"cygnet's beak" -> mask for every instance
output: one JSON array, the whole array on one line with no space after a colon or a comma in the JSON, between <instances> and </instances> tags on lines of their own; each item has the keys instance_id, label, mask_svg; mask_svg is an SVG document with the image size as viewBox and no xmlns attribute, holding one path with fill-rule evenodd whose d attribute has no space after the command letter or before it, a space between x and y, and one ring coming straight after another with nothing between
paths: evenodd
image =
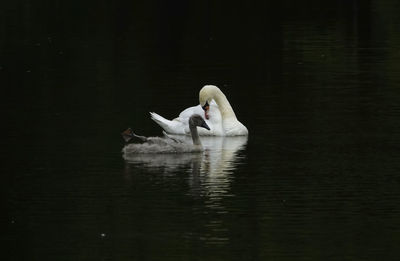
<instances>
[{"instance_id":1,"label":"cygnet's beak","mask_svg":"<svg viewBox=\"0 0 400 261\"><path fill-rule=\"evenodd\" d=\"M209 119L208 111L209 109L209 105L207 101L203 107L202 105L202 107L204 111L204 115L206 119Z\"/></svg>"},{"instance_id":2,"label":"cygnet's beak","mask_svg":"<svg viewBox=\"0 0 400 261\"><path fill-rule=\"evenodd\" d=\"M201 126L202 127L208 130L210 130L210 129L206 122L204 121Z\"/></svg>"}]
</instances>

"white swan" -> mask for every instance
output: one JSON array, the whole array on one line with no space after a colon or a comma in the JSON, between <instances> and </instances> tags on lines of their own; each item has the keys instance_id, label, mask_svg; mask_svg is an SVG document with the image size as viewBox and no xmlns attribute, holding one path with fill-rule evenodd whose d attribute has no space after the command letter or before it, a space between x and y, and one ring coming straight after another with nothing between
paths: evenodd
<instances>
[{"instance_id":1,"label":"white swan","mask_svg":"<svg viewBox=\"0 0 400 261\"><path fill-rule=\"evenodd\" d=\"M127 143L131 138L135 137L141 139L144 143L139 144L137 143L132 143L125 146L122 151L124 155L128 154L132 154L165 153L177 153L196 152L200 152L204 150L201 144L197 129L197 126L204 128L209 130L210 129L204 120L200 115L194 114L189 118L188 123L190 131L192 138L193 144L186 143L182 141L169 136L165 133L165 138L157 137L152 137L138 136L129 128L121 134Z\"/></svg>"},{"instance_id":2,"label":"white swan","mask_svg":"<svg viewBox=\"0 0 400 261\"><path fill-rule=\"evenodd\" d=\"M199 97L200 105L188 108L181 112L178 117L172 120L168 120L154 112L151 112L151 118L163 128L167 133L176 134L189 134L190 132L188 124L188 119L191 115L196 114L204 115L206 122L211 129L211 131L199 130L199 135L228 136L239 136L248 135L248 130L242 123L238 121L234 112L227 98L219 88L213 85L206 85L200 90Z\"/></svg>"}]
</instances>

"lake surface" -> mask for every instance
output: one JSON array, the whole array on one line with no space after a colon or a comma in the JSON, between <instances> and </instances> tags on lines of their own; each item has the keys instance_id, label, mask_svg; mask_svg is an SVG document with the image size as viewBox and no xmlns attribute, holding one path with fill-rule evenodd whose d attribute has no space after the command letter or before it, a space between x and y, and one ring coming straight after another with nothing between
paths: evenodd
<instances>
[{"instance_id":1,"label":"lake surface","mask_svg":"<svg viewBox=\"0 0 400 261\"><path fill-rule=\"evenodd\" d=\"M1 154L2 192L1 244L5 247L1 260L399 260L400 230L400 119L400 18L400 7L396 1L301 1L267 1L262 4L242 3L219 4L209 1L199 4L189 4L184 1L149 3L125 3L65 1L35 1L3 2L0 7L0 72L2 124ZM198 92L205 83L219 86L229 99L239 120L249 128L249 138L202 138L205 152L198 154L139 156L124 159L121 153L124 143L119 134L129 126L139 134L149 136L161 135L161 129L150 118L148 112L154 111L172 120L184 109L198 104Z\"/></svg>"}]
</instances>

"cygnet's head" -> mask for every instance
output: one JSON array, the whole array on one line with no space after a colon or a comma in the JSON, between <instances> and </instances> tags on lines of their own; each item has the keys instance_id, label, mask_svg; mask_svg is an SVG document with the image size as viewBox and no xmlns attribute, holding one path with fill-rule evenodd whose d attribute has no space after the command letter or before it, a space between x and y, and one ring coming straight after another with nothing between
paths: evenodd
<instances>
[{"instance_id":1,"label":"cygnet's head","mask_svg":"<svg viewBox=\"0 0 400 261\"><path fill-rule=\"evenodd\" d=\"M194 114L190 117L189 122L189 126L193 126L195 127L197 126L202 127L208 130L210 130L209 126L207 124L203 118L199 115L198 114Z\"/></svg>"},{"instance_id":2,"label":"cygnet's head","mask_svg":"<svg viewBox=\"0 0 400 261\"><path fill-rule=\"evenodd\" d=\"M200 90L199 95L199 101L201 106L205 112L205 118L208 119L209 119L208 113L209 107L209 105L214 96L216 91L220 89L219 88L213 85L206 85Z\"/></svg>"}]
</instances>

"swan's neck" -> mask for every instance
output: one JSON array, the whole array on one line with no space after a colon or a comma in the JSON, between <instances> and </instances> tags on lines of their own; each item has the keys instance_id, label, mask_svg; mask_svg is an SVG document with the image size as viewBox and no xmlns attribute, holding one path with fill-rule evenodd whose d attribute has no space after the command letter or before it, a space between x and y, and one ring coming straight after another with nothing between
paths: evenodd
<instances>
[{"instance_id":1,"label":"swan's neck","mask_svg":"<svg viewBox=\"0 0 400 261\"><path fill-rule=\"evenodd\" d=\"M191 135L193 142L194 145L201 145L201 144L198 132L197 127L193 125L191 125L189 126L191 134Z\"/></svg>"},{"instance_id":2,"label":"swan's neck","mask_svg":"<svg viewBox=\"0 0 400 261\"><path fill-rule=\"evenodd\" d=\"M217 89L216 89L212 98L213 98L218 105L220 111L223 119L232 118L236 119L236 116L229 102L226 97L221 90Z\"/></svg>"}]
</instances>

